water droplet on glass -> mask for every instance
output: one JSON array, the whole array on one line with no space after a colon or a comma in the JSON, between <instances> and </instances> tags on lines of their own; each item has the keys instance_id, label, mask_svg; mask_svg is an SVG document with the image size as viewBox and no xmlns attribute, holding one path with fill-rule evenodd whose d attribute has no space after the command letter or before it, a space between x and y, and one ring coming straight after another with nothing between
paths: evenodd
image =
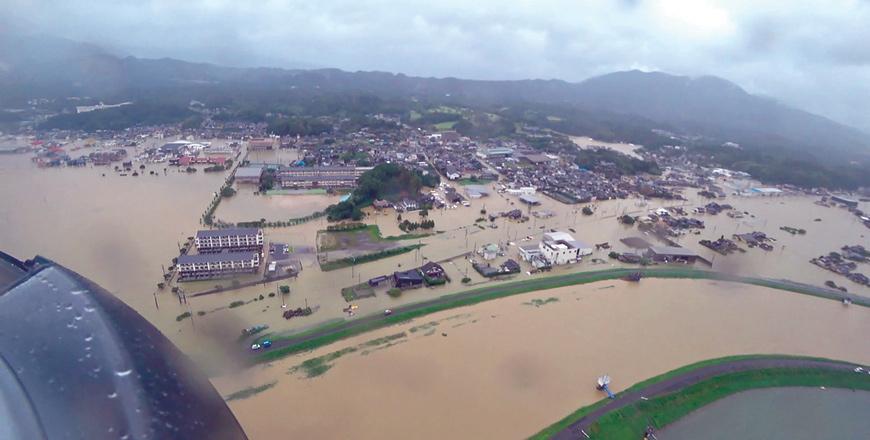
<instances>
[{"instance_id":1,"label":"water droplet on glass","mask_svg":"<svg viewBox=\"0 0 870 440\"><path fill-rule=\"evenodd\" d=\"M88 334L84 339L85 342L91 342L93 339L94 338L92 334Z\"/></svg>"},{"instance_id":2,"label":"water droplet on glass","mask_svg":"<svg viewBox=\"0 0 870 440\"><path fill-rule=\"evenodd\" d=\"M107 396L110 399L114 399L118 396L117 392L113 392Z\"/></svg>"},{"instance_id":3,"label":"water droplet on glass","mask_svg":"<svg viewBox=\"0 0 870 440\"><path fill-rule=\"evenodd\" d=\"M132 373L132 369L127 369L129 370L120 371L116 371L115 374L120 377L125 377L131 374Z\"/></svg>"}]
</instances>

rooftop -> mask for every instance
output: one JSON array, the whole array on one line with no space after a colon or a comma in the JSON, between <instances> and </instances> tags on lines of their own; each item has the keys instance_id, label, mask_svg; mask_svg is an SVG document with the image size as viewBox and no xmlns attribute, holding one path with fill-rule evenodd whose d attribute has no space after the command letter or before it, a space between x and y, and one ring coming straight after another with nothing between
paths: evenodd
<instances>
[{"instance_id":1,"label":"rooftop","mask_svg":"<svg viewBox=\"0 0 870 440\"><path fill-rule=\"evenodd\" d=\"M204 230L197 231L196 238L215 237L227 236L246 235L258 235L260 232L260 230L256 228L228 228L224 229Z\"/></svg>"},{"instance_id":2,"label":"rooftop","mask_svg":"<svg viewBox=\"0 0 870 440\"><path fill-rule=\"evenodd\" d=\"M667 246L650 246L650 251L658 255L668 255L677 256L692 257L696 257L699 255L697 253L691 250L686 248Z\"/></svg>"},{"instance_id":3,"label":"rooftop","mask_svg":"<svg viewBox=\"0 0 870 440\"><path fill-rule=\"evenodd\" d=\"M210 263L232 261L249 261L259 257L256 252L222 252L220 253L213 253L193 255L182 255L178 257L177 262L179 264L193 264Z\"/></svg>"},{"instance_id":4,"label":"rooftop","mask_svg":"<svg viewBox=\"0 0 870 440\"><path fill-rule=\"evenodd\" d=\"M236 169L235 178L243 178L254 177L258 178L262 175L263 169L262 167L240 167Z\"/></svg>"}]
</instances>

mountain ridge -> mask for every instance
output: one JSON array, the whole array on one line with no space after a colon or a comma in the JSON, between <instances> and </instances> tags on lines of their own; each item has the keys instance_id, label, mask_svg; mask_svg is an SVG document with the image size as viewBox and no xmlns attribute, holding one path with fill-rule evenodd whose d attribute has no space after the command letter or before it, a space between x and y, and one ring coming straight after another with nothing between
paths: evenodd
<instances>
[{"instance_id":1,"label":"mountain ridge","mask_svg":"<svg viewBox=\"0 0 870 440\"><path fill-rule=\"evenodd\" d=\"M711 75L693 77L635 70L613 72L574 83L558 79L478 80L410 76L400 73L369 71L351 72L333 68L309 69L287 69L271 67L232 67L167 58L152 59L129 56L119 57L94 45L59 39L4 38L0 46L0 96L11 102L43 93L58 96L85 95L100 99L144 99L162 94L183 99L230 99L250 96L292 100L330 94L368 94L387 99L419 100L474 106L515 106L527 103L575 108L591 114L598 112L642 118L664 126L740 143L774 144L785 148L793 145L822 156L832 152L849 151L865 157L870 156L870 135L836 121L786 105L774 99L750 94L733 82Z\"/></svg>"}]
</instances>

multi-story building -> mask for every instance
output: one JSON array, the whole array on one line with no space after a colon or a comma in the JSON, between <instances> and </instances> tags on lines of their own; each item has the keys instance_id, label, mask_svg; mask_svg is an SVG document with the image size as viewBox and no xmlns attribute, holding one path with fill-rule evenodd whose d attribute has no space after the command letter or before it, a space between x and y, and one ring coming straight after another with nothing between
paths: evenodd
<instances>
[{"instance_id":1,"label":"multi-story building","mask_svg":"<svg viewBox=\"0 0 870 440\"><path fill-rule=\"evenodd\" d=\"M559 265L579 262L582 256L589 255L592 253L592 248L585 244L574 239L570 234L563 232L551 232L545 234L539 246L540 247L541 255L554 265Z\"/></svg>"},{"instance_id":2,"label":"multi-story building","mask_svg":"<svg viewBox=\"0 0 870 440\"><path fill-rule=\"evenodd\" d=\"M282 170L279 175L282 188L300 189L317 188L354 188L359 177L365 172L372 169L372 167L348 167L336 166L322 167L319 166L315 167L292 167Z\"/></svg>"},{"instance_id":3,"label":"multi-story building","mask_svg":"<svg viewBox=\"0 0 870 440\"><path fill-rule=\"evenodd\" d=\"M182 255L178 257L177 264L180 280L193 280L219 278L245 273L256 273L260 265L260 254L256 252L226 252L209 253L194 255Z\"/></svg>"},{"instance_id":4,"label":"multi-story building","mask_svg":"<svg viewBox=\"0 0 870 440\"><path fill-rule=\"evenodd\" d=\"M248 143L248 151L254 151L273 150L276 142L275 139L269 138L264 139L251 139Z\"/></svg>"},{"instance_id":5,"label":"multi-story building","mask_svg":"<svg viewBox=\"0 0 870 440\"><path fill-rule=\"evenodd\" d=\"M227 250L234 251L261 251L264 244L264 240L262 230L255 228L230 228L228 229L204 230L198 231L195 237L195 244L197 249L200 253L219 252Z\"/></svg>"}]
</instances>

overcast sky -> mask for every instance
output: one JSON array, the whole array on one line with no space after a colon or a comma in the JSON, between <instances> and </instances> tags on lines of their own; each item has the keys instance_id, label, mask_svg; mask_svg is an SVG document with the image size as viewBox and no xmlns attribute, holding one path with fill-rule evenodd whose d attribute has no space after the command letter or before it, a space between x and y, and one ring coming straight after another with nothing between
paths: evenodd
<instances>
[{"instance_id":1,"label":"overcast sky","mask_svg":"<svg viewBox=\"0 0 870 440\"><path fill-rule=\"evenodd\" d=\"M634 68L688 75L717 74L750 90L870 131L870 0L773 1L763 0L736 0L717 2L702 0L545 0L523 1L497 0L437 0L433 1L339 0L230 1L216 0L138 0L54 1L5 0L0 15L31 30L99 44L125 53L145 57L168 57L238 66L317 67L398 72L413 75L489 79L558 78L576 82L597 74Z\"/></svg>"}]
</instances>

